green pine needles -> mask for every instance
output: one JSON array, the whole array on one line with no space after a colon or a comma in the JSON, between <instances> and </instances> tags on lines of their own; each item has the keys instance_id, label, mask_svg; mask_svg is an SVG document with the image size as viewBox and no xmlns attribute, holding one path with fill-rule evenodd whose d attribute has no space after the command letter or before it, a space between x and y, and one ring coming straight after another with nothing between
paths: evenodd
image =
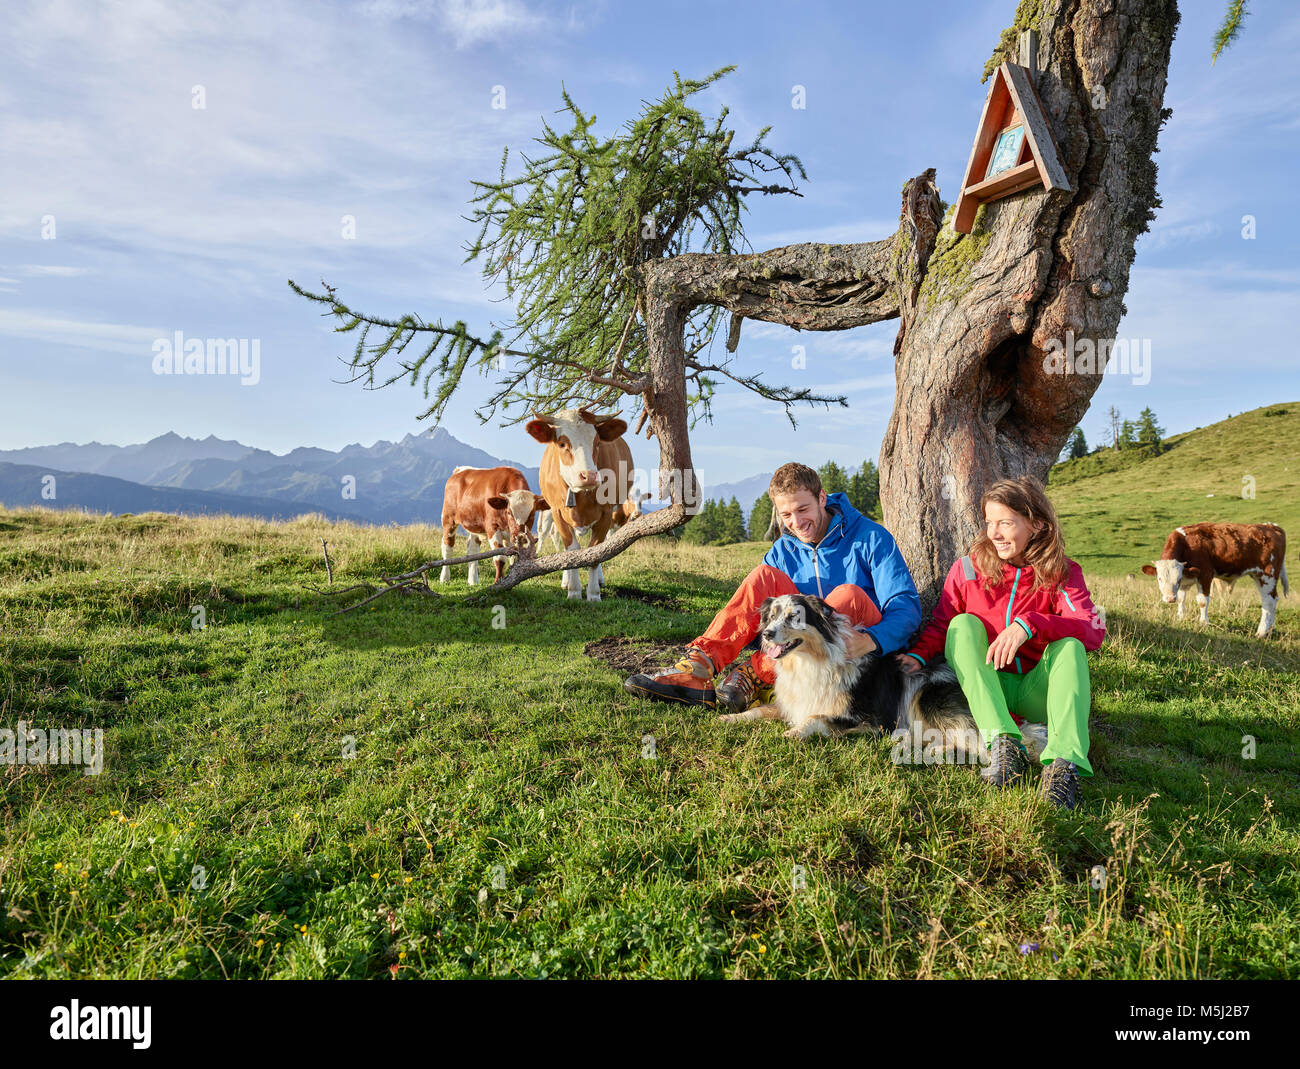
<instances>
[{"instance_id":1,"label":"green pine needles","mask_svg":"<svg viewBox=\"0 0 1300 1069\"><path fill-rule=\"evenodd\" d=\"M1230 0L1222 23L1214 36L1212 56L1212 66L1221 53L1231 45L1238 37L1247 12L1244 0Z\"/></svg>"},{"instance_id":2,"label":"green pine needles","mask_svg":"<svg viewBox=\"0 0 1300 1069\"><path fill-rule=\"evenodd\" d=\"M690 99L735 69L726 66L703 80L684 80L674 72L674 85L613 136L601 141L593 132L597 116L585 114L565 91L559 114L571 116L572 128L561 132L545 121L536 156L519 153L520 171L511 176L509 150L504 151L497 180L474 183L472 221L480 226L464 262L480 261L483 278L502 284L515 319L486 337L472 333L463 321L448 327L410 314L394 321L353 311L328 284L320 295L288 282L297 293L324 306L339 320L338 333L360 332L349 363L353 380L377 389L402 379L421 386L429 405L419 418L441 419L467 368L499 375L497 391L477 416L485 423L497 410L523 406L516 423L534 408L549 412L574 403L602 407L643 390L646 365L641 264L691 251L728 254L748 247L741 222L746 195L799 193L794 182L807 176L797 157L775 153L764 145L767 127L747 147L733 149L734 131L725 128L727 109L711 120L690 105ZM687 358L709 346L720 320L721 309L705 305L692 312L685 334ZM696 374L689 405L706 413L715 381Z\"/></svg>"}]
</instances>

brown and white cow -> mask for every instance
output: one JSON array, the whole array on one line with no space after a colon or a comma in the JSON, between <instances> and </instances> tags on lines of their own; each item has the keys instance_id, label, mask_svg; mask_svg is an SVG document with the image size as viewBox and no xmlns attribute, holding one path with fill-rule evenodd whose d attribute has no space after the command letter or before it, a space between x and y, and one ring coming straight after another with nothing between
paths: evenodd
<instances>
[{"instance_id":1,"label":"brown and white cow","mask_svg":"<svg viewBox=\"0 0 1300 1069\"><path fill-rule=\"evenodd\" d=\"M551 503L552 521L562 546L570 550L578 548L576 529L591 528L590 546L602 543L614 524L614 514L629 497L634 473L630 450L622 438L628 423L613 416L599 416L583 408L562 410L551 415L536 415L526 426L527 433L546 446L540 465L539 482L543 497ZM560 582L570 599L583 597L578 569L565 569ZM586 596L589 601L600 600L601 566L590 568Z\"/></svg>"},{"instance_id":2,"label":"brown and white cow","mask_svg":"<svg viewBox=\"0 0 1300 1069\"><path fill-rule=\"evenodd\" d=\"M466 531L468 556L479 552L479 538L486 539L494 549L509 543L519 548L538 542L532 531L534 515L549 508L546 500L531 491L524 475L517 469L506 466L487 469L462 466L455 469L446 482L442 515L442 553L444 561L451 556L458 525ZM474 586L478 581L478 560L468 563L468 583ZM505 566L505 556L496 556L494 560L497 582L501 579ZM443 565L439 581L448 582L450 575L450 566Z\"/></svg>"},{"instance_id":3,"label":"brown and white cow","mask_svg":"<svg viewBox=\"0 0 1300 1069\"><path fill-rule=\"evenodd\" d=\"M641 505L653 496L647 492L638 493L634 491L614 512L611 530L617 529L626 523L643 515ZM560 549L564 549L554 528L552 515L549 511L539 515L537 536L538 546L542 546L548 537L552 538ZM589 527L574 528L576 536L580 537L589 533Z\"/></svg>"},{"instance_id":4,"label":"brown and white cow","mask_svg":"<svg viewBox=\"0 0 1300 1069\"><path fill-rule=\"evenodd\" d=\"M1258 586L1263 611L1255 637L1268 637L1275 620L1279 580L1284 594L1290 592L1285 562L1286 536L1281 527L1271 523L1255 525L1205 522L1178 528L1167 537L1160 560L1141 568L1144 574L1155 576L1164 602L1177 603L1179 619L1183 618L1185 593L1188 588L1198 586L1197 600L1202 624L1208 624L1208 606L1213 580L1220 579L1230 592L1235 581L1243 575L1250 575Z\"/></svg>"}]
</instances>

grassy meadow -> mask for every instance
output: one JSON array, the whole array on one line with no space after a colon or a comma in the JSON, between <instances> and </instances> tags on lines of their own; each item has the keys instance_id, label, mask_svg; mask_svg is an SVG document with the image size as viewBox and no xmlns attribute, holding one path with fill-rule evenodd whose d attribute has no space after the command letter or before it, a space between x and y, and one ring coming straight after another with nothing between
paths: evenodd
<instances>
[{"instance_id":1,"label":"grassy meadow","mask_svg":"<svg viewBox=\"0 0 1300 1069\"><path fill-rule=\"evenodd\" d=\"M1092 779L1084 781L1084 807L1057 813L1036 798L1037 784L995 793L967 767L895 767L888 741L863 738L792 745L774 724L722 727L711 712L638 701L621 690L622 677L642 665L671 663L766 551L762 543L698 548L647 538L606 566L607 598L596 605L564 599L556 575L489 598L466 586L464 566L431 598L391 597L356 613L332 617L319 541L329 540L336 587L413 567L438 553L436 527L368 528L322 523L0 509L0 726L104 728L104 773L47 765L0 766L0 975L11 977L1170 977L1296 977L1300 964L1300 588L1281 602L1273 639L1253 639L1260 603L1249 581L1212 606L1210 626L1176 622L1148 579L1126 577L1155 556L1172 525L1204 519L1272 519L1292 531L1289 572L1300 584L1300 404L1279 417L1254 413L1180 438L1166 455L1049 486L1109 627L1109 641L1093 657ZM1242 475L1255 476L1257 498L1241 499Z\"/></svg>"}]
</instances>

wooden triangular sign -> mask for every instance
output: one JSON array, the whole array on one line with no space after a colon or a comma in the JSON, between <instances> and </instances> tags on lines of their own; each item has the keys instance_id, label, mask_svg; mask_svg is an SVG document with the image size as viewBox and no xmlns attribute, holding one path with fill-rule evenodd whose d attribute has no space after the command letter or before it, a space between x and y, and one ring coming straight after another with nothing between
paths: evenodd
<instances>
[{"instance_id":1,"label":"wooden triangular sign","mask_svg":"<svg viewBox=\"0 0 1300 1069\"><path fill-rule=\"evenodd\" d=\"M985 104L952 220L953 231L969 234L979 206L1039 184L1050 190L1072 191L1059 159L1056 144L1034 87L1029 68L1004 61L996 70Z\"/></svg>"}]
</instances>

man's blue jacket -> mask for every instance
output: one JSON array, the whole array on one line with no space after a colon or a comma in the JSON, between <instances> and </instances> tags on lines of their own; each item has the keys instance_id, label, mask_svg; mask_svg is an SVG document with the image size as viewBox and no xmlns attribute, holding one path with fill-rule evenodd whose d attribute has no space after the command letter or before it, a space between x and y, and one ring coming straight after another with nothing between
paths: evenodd
<instances>
[{"instance_id":1,"label":"man's blue jacket","mask_svg":"<svg viewBox=\"0 0 1300 1069\"><path fill-rule=\"evenodd\" d=\"M779 537L765 556L762 562L790 576L800 593L824 597L839 584L853 584L864 590L880 609L882 621L864 630L873 637L883 655L901 650L921 622L921 602L907 565L890 532L856 510L842 491L827 495L828 529L816 547L788 532Z\"/></svg>"}]
</instances>

